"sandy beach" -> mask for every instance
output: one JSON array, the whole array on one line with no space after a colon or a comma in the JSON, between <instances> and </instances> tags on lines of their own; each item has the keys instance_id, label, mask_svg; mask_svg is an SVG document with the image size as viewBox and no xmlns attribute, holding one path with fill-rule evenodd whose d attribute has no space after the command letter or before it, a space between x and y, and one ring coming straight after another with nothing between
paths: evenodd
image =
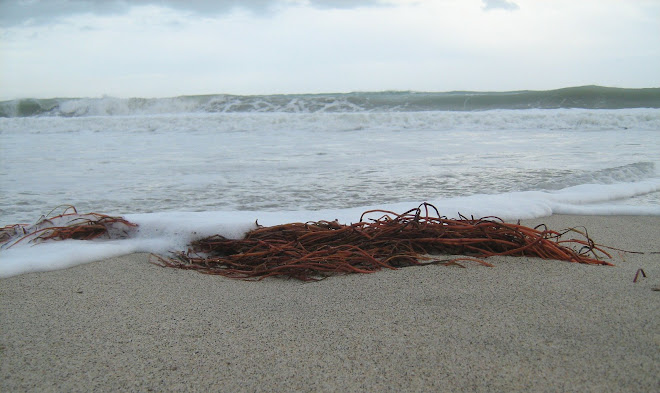
<instances>
[{"instance_id":1,"label":"sandy beach","mask_svg":"<svg viewBox=\"0 0 660 393\"><path fill-rule=\"evenodd\" d=\"M660 290L660 217L558 215L522 222L531 226L545 222L552 230L584 225L595 242L644 254L612 252L614 267L510 257L489 258L493 268L468 263L466 268L436 266L414 267L365 275L338 276L314 283L277 279L249 282L150 265L148 254L135 254L51 272L25 274L0 280L0 390L4 392L36 391L397 391L651 392L660 390ZM633 282L637 269L643 269L646 275Z\"/></svg>"}]
</instances>

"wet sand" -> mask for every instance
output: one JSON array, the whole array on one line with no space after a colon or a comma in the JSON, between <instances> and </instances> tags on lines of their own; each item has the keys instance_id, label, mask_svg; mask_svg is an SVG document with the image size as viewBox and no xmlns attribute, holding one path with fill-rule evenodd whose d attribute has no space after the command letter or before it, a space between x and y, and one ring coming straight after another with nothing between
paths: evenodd
<instances>
[{"instance_id":1,"label":"wet sand","mask_svg":"<svg viewBox=\"0 0 660 393\"><path fill-rule=\"evenodd\" d=\"M558 216L522 222L528 225L547 223L553 230L585 225L596 242L645 254L624 254L613 251L615 268L527 258L504 257L490 258L493 268L468 263L466 268L436 266L414 267L365 275L336 276L314 284L281 279L247 282L150 265L148 254L133 254L58 271L26 274L0 280L0 390L5 392L26 391L378 391L514 391L648 392L660 390L660 290L660 248L660 217ZM648 276L633 283L635 274L641 267Z\"/></svg>"}]
</instances>

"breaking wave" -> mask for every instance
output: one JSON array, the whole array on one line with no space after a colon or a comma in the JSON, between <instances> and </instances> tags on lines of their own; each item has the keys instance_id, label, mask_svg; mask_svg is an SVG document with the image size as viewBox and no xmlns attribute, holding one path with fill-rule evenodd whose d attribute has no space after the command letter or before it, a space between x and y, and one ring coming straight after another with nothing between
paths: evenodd
<instances>
[{"instance_id":1,"label":"breaking wave","mask_svg":"<svg viewBox=\"0 0 660 393\"><path fill-rule=\"evenodd\" d=\"M195 113L251 113L255 112L282 113L325 113L456 111L481 111L499 109L553 109L572 108L595 109L660 108L660 88L634 89L614 88L595 86L583 86L545 91L482 92L459 91L438 93L422 92L366 92L319 94L259 95L204 95L167 98L63 98L41 99L29 98L0 102L0 117L60 116L65 117L141 115Z\"/></svg>"}]
</instances>

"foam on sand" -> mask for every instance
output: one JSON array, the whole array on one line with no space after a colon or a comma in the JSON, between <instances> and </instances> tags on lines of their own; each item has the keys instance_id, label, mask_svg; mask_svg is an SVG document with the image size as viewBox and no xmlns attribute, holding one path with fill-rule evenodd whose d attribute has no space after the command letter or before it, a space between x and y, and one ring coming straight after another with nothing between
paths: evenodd
<instances>
[{"instance_id":1,"label":"foam on sand","mask_svg":"<svg viewBox=\"0 0 660 393\"><path fill-rule=\"evenodd\" d=\"M295 222L334 220L347 224L357 222L365 210L379 209L402 213L418 206L420 202L411 202L385 205L333 210L264 212L240 211L194 212L166 212L125 215L128 221L138 224L138 230L127 239L106 241L79 241L51 242L35 244L25 241L0 251L0 278L29 272L53 270L106 258L140 252L166 254L172 251L185 251L188 243L194 239L219 234L228 238L240 238L248 231L255 228L257 223L266 226ZM459 215L479 217L495 216L507 220L514 220L549 216L553 214L660 215L660 206L632 206L612 204L610 201L660 191L660 179L653 179L648 181L607 185L582 185L551 192L530 191L495 195L478 195L432 201L442 214L454 219Z\"/></svg>"}]
</instances>

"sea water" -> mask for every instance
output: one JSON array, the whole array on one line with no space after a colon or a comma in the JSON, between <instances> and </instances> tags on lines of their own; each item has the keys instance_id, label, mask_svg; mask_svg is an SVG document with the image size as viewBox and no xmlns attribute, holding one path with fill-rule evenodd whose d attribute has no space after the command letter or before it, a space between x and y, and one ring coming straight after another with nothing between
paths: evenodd
<instances>
[{"instance_id":1,"label":"sea water","mask_svg":"<svg viewBox=\"0 0 660 393\"><path fill-rule=\"evenodd\" d=\"M660 89L625 90L588 87L547 92L489 93L420 93L408 92L259 96L201 96L160 99L81 99L17 100L0 103L0 218L0 225L31 223L60 204L72 204L81 212L95 212L123 216L141 225L137 238L113 242L67 242L63 245L16 246L0 252L0 258L19 266L18 272L66 266L76 263L129 252L182 249L193 233L219 233L237 238L254 225L325 219L356 222L363 210L377 207L403 212L427 200L440 208L442 215L497 216L506 219L531 218L560 213L660 215ZM43 256L45 247L60 247L61 251L49 251L55 260L21 269L35 252Z\"/></svg>"}]
</instances>

